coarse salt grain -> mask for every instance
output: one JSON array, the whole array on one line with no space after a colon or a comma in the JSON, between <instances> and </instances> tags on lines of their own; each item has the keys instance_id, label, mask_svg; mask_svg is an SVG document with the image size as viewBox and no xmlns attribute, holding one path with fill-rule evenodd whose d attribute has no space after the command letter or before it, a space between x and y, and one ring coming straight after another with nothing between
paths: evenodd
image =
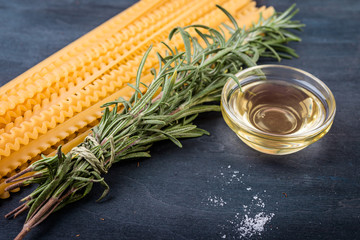
<instances>
[{"instance_id":1,"label":"coarse salt grain","mask_svg":"<svg viewBox=\"0 0 360 240\"><path fill-rule=\"evenodd\" d=\"M224 239L230 237L234 238L246 239L255 235L260 236L265 229L265 225L274 217L275 213L268 213L265 211L265 204L263 200L257 194L251 197L251 203L248 205L242 205L243 210L243 214L238 212L232 220L226 221L232 225L227 227L223 225L223 230L230 227L235 235L233 236L229 236L223 232L219 236ZM220 179L223 179L225 184L222 188L223 192L225 186L233 183L238 182L245 185L242 179L245 175L236 170L234 171L229 171L220 172L220 176L218 175L213 177ZM218 196L210 196L207 200L207 204L216 207L220 206L222 207L227 204L222 197ZM252 187L249 186L245 188L248 191L253 191ZM231 165L228 165L227 168L231 170ZM266 194L266 189L262 191Z\"/></svg>"},{"instance_id":2,"label":"coarse salt grain","mask_svg":"<svg viewBox=\"0 0 360 240\"><path fill-rule=\"evenodd\" d=\"M222 207L228 203L224 201L222 197L216 196L209 196L208 199L209 205L214 206L220 206Z\"/></svg>"},{"instance_id":3,"label":"coarse salt grain","mask_svg":"<svg viewBox=\"0 0 360 240\"><path fill-rule=\"evenodd\" d=\"M261 212L252 217L247 216L246 214L240 223L237 227L237 230L241 237L250 237L254 235L260 235L264 231L264 227L266 223L270 221L275 214L273 213L267 214L263 212Z\"/></svg>"}]
</instances>

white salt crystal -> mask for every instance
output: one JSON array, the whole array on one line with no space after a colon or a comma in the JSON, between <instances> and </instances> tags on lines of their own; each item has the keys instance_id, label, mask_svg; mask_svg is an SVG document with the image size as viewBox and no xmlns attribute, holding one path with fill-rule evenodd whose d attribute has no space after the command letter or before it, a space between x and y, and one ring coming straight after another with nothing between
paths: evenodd
<instances>
[{"instance_id":1,"label":"white salt crystal","mask_svg":"<svg viewBox=\"0 0 360 240\"><path fill-rule=\"evenodd\" d=\"M261 235L261 231L263 233L265 224L271 220L274 215L274 213L266 214L263 212L259 212L261 213L256 214L253 218L246 215L244 217L237 228L238 233L243 237L250 237L254 235Z\"/></svg>"},{"instance_id":2,"label":"white salt crystal","mask_svg":"<svg viewBox=\"0 0 360 240\"><path fill-rule=\"evenodd\" d=\"M226 205L227 203L228 202L224 201L222 197L216 196L210 196L208 197L208 201L209 201L211 206L215 206L216 207L220 206L222 207Z\"/></svg>"}]
</instances>

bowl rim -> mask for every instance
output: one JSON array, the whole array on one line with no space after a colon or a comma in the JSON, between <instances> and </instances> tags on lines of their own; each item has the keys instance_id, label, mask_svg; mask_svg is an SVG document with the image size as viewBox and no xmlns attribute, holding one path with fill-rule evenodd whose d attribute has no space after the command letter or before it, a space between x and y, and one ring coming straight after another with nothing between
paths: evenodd
<instances>
[{"instance_id":1,"label":"bowl rim","mask_svg":"<svg viewBox=\"0 0 360 240\"><path fill-rule=\"evenodd\" d=\"M252 134L260 136L264 139L264 136L268 136L272 138L290 139L293 140L307 138L312 137L323 132L325 130L332 124L336 111L336 102L334 96L332 92L323 81L311 74L303 70L297 68L284 65L276 64L265 64L263 65L258 65L242 70L235 74L237 78L255 69L274 68L281 68L290 70L298 72L310 78L319 84L323 87L330 97L330 103L333 104L333 108L331 108L328 116L325 120L323 124L315 128L305 132L297 133L298 132L283 135L279 134L268 133L260 130L254 127L249 127L243 123L243 121L239 118L232 112L228 106L227 96L225 95L228 89L230 84L237 83L230 77L225 84L222 90L221 97L221 105L222 109L224 109L226 114L230 117L232 121L244 130Z\"/></svg>"}]
</instances>

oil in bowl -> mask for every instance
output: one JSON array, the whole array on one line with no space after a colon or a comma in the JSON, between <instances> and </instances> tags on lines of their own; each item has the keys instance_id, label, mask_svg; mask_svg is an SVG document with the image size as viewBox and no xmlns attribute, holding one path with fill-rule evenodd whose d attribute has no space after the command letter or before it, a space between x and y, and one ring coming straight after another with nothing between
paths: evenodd
<instances>
[{"instance_id":1,"label":"oil in bowl","mask_svg":"<svg viewBox=\"0 0 360 240\"><path fill-rule=\"evenodd\" d=\"M325 107L317 96L310 91L300 86L283 81L269 80L268 81L254 82L242 87L242 92L239 88L230 95L229 102L229 106L233 112L249 124L264 132L284 135L308 130L321 125L325 119Z\"/></svg>"},{"instance_id":2,"label":"oil in bowl","mask_svg":"<svg viewBox=\"0 0 360 240\"><path fill-rule=\"evenodd\" d=\"M335 113L335 103L334 98L330 90L322 82L306 72L296 69L279 65L264 65L250 68L237 74L241 87L233 80L229 79L223 90L222 97L222 111L225 121L246 144L259 151L270 154L289 154L300 150L319 139L330 129Z\"/></svg>"}]
</instances>

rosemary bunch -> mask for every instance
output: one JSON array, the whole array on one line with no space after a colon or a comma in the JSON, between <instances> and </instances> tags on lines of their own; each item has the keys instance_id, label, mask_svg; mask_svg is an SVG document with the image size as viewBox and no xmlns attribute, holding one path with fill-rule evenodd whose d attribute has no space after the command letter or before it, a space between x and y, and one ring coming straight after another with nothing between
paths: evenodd
<instances>
[{"instance_id":1,"label":"rosemary bunch","mask_svg":"<svg viewBox=\"0 0 360 240\"><path fill-rule=\"evenodd\" d=\"M21 239L34 227L46 219L51 213L60 209L70 203L81 199L91 191L94 183L100 183L105 189L99 200L103 198L109 191L109 187L102 176L107 173L112 164L122 160L143 157L150 157L148 150L154 142L169 139L178 146L182 146L178 139L198 137L209 133L193 124L194 119L201 113L220 110L218 103L220 99L222 89L227 79L232 78L238 82L234 74L245 67L253 66L260 57L271 57L276 59L298 57L292 48L283 45L290 41L301 41L298 37L288 30L300 30L303 25L297 21L291 20L297 11L293 6L281 14L276 13L266 20L261 17L258 23L247 30L240 28L233 17L222 7L218 6L229 18L234 26L222 25L231 34L227 41L222 29L218 30L202 25L193 25L182 28L178 27L172 30L169 35L170 40L176 34L180 34L184 43L185 51L180 51L163 43L167 48L166 55L157 54L159 61L159 68L150 70L154 77L151 84L147 86L141 82L141 73L151 46L145 54L138 69L135 85L128 84L136 91L129 101L121 98L104 105L105 109L100 123L92 129L92 133L83 142L65 155L59 146L56 156L50 157L44 157L13 177L9 178L6 182L18 182L11 186L7 190L20 186L35 183L40 184L31 194L21 200L23 204L5 217L16 216L28 209L28 214L23 229L15 239ZM29 177L19 178L22 174L33 171L37 172ZM197 33L196 37L189 35L190 28ZM140 87L146 87L146 93L141 92Z\"/></svg>"}]
</instances>

